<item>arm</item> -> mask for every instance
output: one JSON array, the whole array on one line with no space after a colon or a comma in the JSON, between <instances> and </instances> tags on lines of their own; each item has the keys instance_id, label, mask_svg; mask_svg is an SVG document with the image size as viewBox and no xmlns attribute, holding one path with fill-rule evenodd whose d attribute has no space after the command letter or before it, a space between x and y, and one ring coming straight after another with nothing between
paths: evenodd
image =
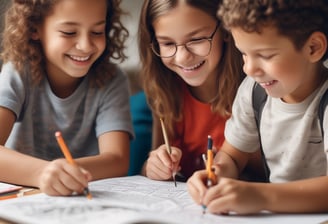
<instances>
[{"instance_id":1,"label":"arm","mask_svg":"<svg viewBox=\"0 0 328 224\"><path fill-rule=\"evenodd\" d=\"M68 195L75 191L76 192L81 192L86 187L88 182L91 178L90 174L79 167L73 166L67 163L65 159L59 159L50 162L17 152L17 151L4 147L5 142L6 142L15 122L16 118L15 114L10 110L0 107L0 181L21 185L37 187L41 189L41 191L50 195Z\"/></svg>"},{"instance_id":2,"label":"arm","mask_svg":"<svg viewBox=\"0 0 328 224\"><path fill-rule=\"evenodd\" d=\"M91 173L93 180L112 177L122 176L127 175L129 164L129 134L125 132L116 131L112 131L102 134L99 138L99 155L92 156L76 159L77 163Z\"/></svg>"},{"instance_id":3,"label":"arm","mask_svg":"<svg viewBox=\"0 0 328 224\"><path fill-rule=\"evenodd\" d=\"M218 153L217 153L215 157L214 162L217 166L217 173L219 176L232 178L237 179L249 160L251 154L243 152L237 149L230 144L226 141L225 141L222 146Z\"/></svg>"},{"instance_id":4,"label":"arm","mask_svg":"<svg viewBox=\"0 0 328 224\"><path fill-rule=\"evenodd\" d=\"M48 162L35 158L31 157L10 149L4 147L5 142L6 142L13 127L16 117L14 113L6 108L0 107L0 122L1 126L0 131L0 181L12 183L20 185L39 187L39 182L38 178L43 169ZM10 173L7 171L10 170Z\"/></svg>"},{"instance_id":5,"label":"arm","mask_svg":"<svg viewBox=\"0 0 328 224\"><path fill-rule=\"evenodd\" d=\"M197 171L188 181L188 188L189 192L196 203L202 204L206 205L209 211L213 213L224 213L232 211L242 214L246 214L257 213L263 210L267 210L279 213L297 213L324 212L328 212L328 205L326 202L328 199L328 178L327 176L284 183L260 183L248 182L232 179L230 178L236 178L247 162L250 155L239 151L228 143L224 142L221 151L224 152L221 157L216 157L216 170L219 177L217 185L207 189L204 184L208 174L204 171Z\"/></svg>"},{"instance_id":6,"label":"arm","mask_svg":"<svg viewBox=\"0 0 328 224\"><path fill-rule=\"evenodd\" d=\"M284 183L258 183L241 181L225 178L221 178L219 184L209 189L206 193L202 201L207 207L210 212L215 213L223 213L233 211L242 214L248 214L257 213L263 210L266 210L277 213L309 213L328 212L328 204L326 203L328 199L328 176Z\"/></svg>"}]
</instances>

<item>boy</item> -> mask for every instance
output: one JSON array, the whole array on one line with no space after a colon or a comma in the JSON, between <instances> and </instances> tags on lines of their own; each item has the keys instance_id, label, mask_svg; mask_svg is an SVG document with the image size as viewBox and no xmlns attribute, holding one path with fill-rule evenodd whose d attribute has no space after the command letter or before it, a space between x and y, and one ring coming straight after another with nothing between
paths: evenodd
<instances>
[{"instance_id":1,"label":"boy","mask_svg":"<svg viewBox=\"0 0 328 224\"><path fill-rule=\"evenodd\" d=\"M208 189L204 184L207 177L206 171L197 171L188 181L188 190L195 201L203 204L211 213L226 213L231 211L243 214L256 213L266 209L273 212L291 213L328 212L328 181L327 172L328 134L321 130L318 114L318 110L320 99L327 89L328 85L327 77L328 71L323 64L327 57L328 15L328 4L326 0L304 1L275 0L269 1L243 0L224 0L218 11L218 15L222 20L224 25L232 34L237 47L243 55L244 64L243 68L248 77L244 80L239 89L233 105L232 118L226 123L225 136L226 140L215 159L215 166L218 177L218 184ZM270 172L269 179L271 183L252 183L235 180L246 164L250 155L261 147ZM261 120L259 129L257 128L252 105L252 90L255 82L263 88L268 96L262 111ZM328 128L328 112L324 112L323 131Z\"/></svg>"}]
</instances>

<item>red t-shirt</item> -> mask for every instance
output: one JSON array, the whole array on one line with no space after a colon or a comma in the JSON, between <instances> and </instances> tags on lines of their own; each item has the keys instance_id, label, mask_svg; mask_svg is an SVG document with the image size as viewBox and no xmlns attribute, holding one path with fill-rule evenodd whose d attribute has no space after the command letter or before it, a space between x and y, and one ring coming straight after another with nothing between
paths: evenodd
<instances>
[{"instance_id":1,"label":"red t-shirt","mask_svg":"<svg viewBox=\"0 0 328 224\"><path fill-rule=\"evenodd\" d=\"M202 159L202 154L207 152L207 143L208 135L211 135L213 141L213 145L218 149L220 148L224 140L224 131L225 123L227 119L217 114L215 114L211 111L210 104L200 102L192 96L188 89L184 87L183 110L184 117L181 122L176 123L175 127L176 137L173 141L172 145L181 149L182 151L182 158L180 163L181 169L181 174L183 174L185 178L188 178L197 170L206 168Z\"/></svg>"}]
</instances>

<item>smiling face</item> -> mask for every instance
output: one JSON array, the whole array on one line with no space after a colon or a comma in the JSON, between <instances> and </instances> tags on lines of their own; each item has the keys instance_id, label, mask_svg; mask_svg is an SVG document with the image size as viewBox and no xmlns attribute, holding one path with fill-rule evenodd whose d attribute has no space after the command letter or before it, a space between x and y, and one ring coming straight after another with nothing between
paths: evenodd
<instances>
[{"instance_id":1,"label":"smiling face","mask_svg":"<svg viewBox=\"0 0 328 224\"><path fill-rule=\"evenodd\" d=\"M267 94L273 97L281 98L288 103L293 103L303 101L318 85L319 75L317 71L317 60L315 57L315 46L310 40L299 50L297 51L291 40L278 34L275 28L271 27L265 27L261 33L253 32L249 33L239 28L232 28L231 31L237 47L241 52L243 56L244 62L243 68L245 73L253 78L266 90Z\"/></svg>"},{"instance_id":2,"label":"smiling face","mask_svg":"<svg viewBox=\"0 0 328 224\"><path fill-rule=\"evenodd\" d=\"M106 15L107 5L106 0L99 0L95 1L85 0L59 0L54 7L52 13L46 17L41 26L37 28L36 39L40 39L46 59L46 67L49 80L72 79L78 79L86 75L92 65L104 51L106 45L105 34Z\"/></svg>"},{"instance_id":3,"label":"smiling face","mask_svg":"<svg viewBox=\"0 0 328 224\"><path fill-rule=\"evenodd\" d=\"M163 46L168 45L175 44L179 45L176 53L173 57L167 58L162 58L163 64L171 70L178 74L188 85L195 87L211 85L212 87L218 73L218 65L220 61L222 52L222 45L223 41L219 29L213 35L212 47L210 53L206 56L199 56L192 53L185 48L184 44L190 41L195 41L204 38L209 38L215 30L217 24L217 20L208 14L201 10L190 6L183 2L180 2L176 7L167 13L160 16L154 21L153 26L155 32L155 36L158 43Z\"/></svg>"}]
</instances>

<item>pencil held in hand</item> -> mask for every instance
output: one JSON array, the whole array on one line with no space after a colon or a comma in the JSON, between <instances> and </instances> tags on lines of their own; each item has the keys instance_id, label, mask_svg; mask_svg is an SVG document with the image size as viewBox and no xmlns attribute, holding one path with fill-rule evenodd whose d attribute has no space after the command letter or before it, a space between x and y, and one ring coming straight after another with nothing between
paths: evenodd
<instances>
[{"instance_id":1,"label":"pencil held in hand","mask_svg":"<svg viewBox=\"0 0 328 224\"><path fill-rule=\"evenodd\" d=\"M70 152L61 134L61 132L57 131L55 134L56 138L61 150L63 153L67 161L72 165L78 166L72 157ZM91 193L88 188L87 186L84 190L84 194L86 195L88 199L92 199L92 197Z\"/></svg>"},{"instance_id":2,"label":"pencil held in hand","mask_svg":"<svg viewBox=\"0 0 328 224\"><path fill-rule=\"evenodd\" d=\"M167 133L165 127L164 122L162 118L160 118L161 125L164 139L167 151L170 156L172 152L172 151L169 143ZM176 173L177 172L173 171L172 176L175 186L177 186L176 179L175 180Z\"/></svg>"},{"instance_id":3,"label":"pencil held in hand","mask_svg":"<svg viewBox=\"0 0 328 224\"><path fill-rule=\"evenodd\" d=\"M213 141L210 135L208 137L207 155L207 161L206 168L208 176L207 181L207 187L210 187L216 184L216 177L213 168L212 169L213 163L213 157L214 157L212 148L213 142Z\"/></svg>"}]
</instances>

